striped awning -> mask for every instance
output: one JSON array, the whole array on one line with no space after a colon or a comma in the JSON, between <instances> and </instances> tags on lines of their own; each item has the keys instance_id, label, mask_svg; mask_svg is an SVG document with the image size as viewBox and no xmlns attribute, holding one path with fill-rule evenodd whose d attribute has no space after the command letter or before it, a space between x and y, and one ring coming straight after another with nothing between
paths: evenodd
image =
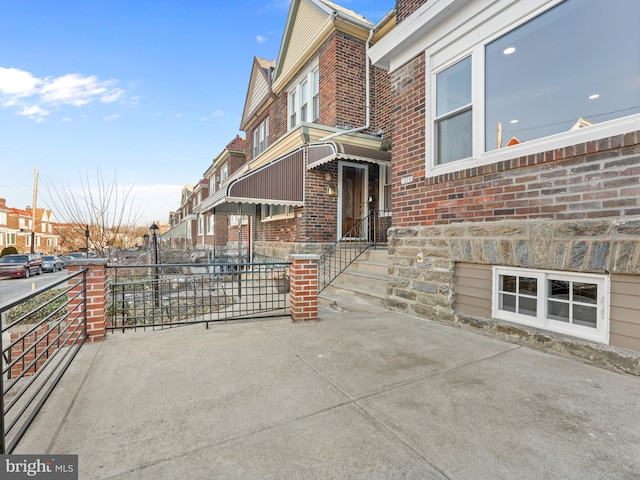
<instances>
[{"instance_id":1,"label":"striped awning","mask_svg":"<svg viewBox=\"0 0 640 480\"><path fill-rule=\"evenodd\" d=\"M296 206L304 204L304 147L300 147L231 181L224 187L199 205L196 210L200 212L212 211L212 213L250 215L256 215L256 204L283 205L291 205Z\"/></svg>"},{"instance_id":2,"label":"striped awning","mask_svg":"<svg viewBox=\"0 0 640 480\"><path fill-rule=\"evenodd\" d=\"M329 162L333 160L346 160L373 163L387 166L391 166L391 152L378 149L370 148L336 142L313 143L307 146L307 169L312 169Z\"/></svg>"}]
</instances>

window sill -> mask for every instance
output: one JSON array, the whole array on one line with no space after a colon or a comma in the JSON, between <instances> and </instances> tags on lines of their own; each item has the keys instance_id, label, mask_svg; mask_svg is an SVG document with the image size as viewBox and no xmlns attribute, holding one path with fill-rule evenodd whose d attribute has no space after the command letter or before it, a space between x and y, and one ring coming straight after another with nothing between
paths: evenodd
<instances>
[{"instance_id":1,"label":"window sill","mask_svg":"<svg viewBox=\"0 0 640 480\"><path fill-rule=\"evenodd\" d=\"M564 132L512 146L484 153L480 157L459 160L445 165L428 168L427 178L487 165L524 156L532 155L593 141L599 140L640 130L640 114L598 124L570 132Z\"/></svg>"}]
</instances>

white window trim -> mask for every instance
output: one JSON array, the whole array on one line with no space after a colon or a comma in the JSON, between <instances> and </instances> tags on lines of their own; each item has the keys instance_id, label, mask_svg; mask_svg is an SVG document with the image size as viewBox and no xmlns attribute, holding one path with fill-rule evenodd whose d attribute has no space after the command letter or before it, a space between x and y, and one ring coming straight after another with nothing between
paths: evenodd
<instances>
[{"instance_id":1,"label":"white window trim","mask_svg":"<svg viewBox=\"0 0 640 480\"><path fill-rule=\"evenodd\" d=\"M640 130L640 114L633 115L600 123L578 130L565 132L529 141L503 149L484 152L485 131L484 118L485 109L484 88L484 54L486 45L559 4L565 0L556 0L508 1L497 1L489 8L484 9L480 13L476 10L473 18L465 20L455 14L438 26L438 32L432 31L432 36L441 31L442 36L433 42L424 50L426 63L425 74L426 85L435 85L435 75L470 54L472 58L472 108L473 112L472 135L472 157L440 165L435 164L436 155L435 134L435 88L428 88L425 99L428 105L425 134L430 146L425 153L427 178L495 163L502 161L566 147ZM480 2L472 6L480 9ZM463 11L459 15L470 15ZM508 25L498 29L498 25Z\"/></svg>"},{"instance_id":2,"label":"white window trim","mask_svg":"<svg viewBox=\"0 0 640 480\"><path fill-rule=\"evenodd\" d=\"M316 61L294 81L291 88L287 90L287 131L293 130L303 123L313 123L319 118L321 106L318 104L318 112L315 111L313 102L314 96L314 72L319 69L319 62ZM313 117L317 113L317 118L307 118L303 121L301 117L301 112L303 104L307 106L307 117ZM302 84L307 81L307 99L302 99ZM294 92L296 99L294 112L291 108L291 99ZM291 117L295 115L296 122L292 126ZM318 90L319 88L319 79L318 81Z\"/></svg>"},{"instance_id":3,"label":"white window trim","mask_svg":"<svg viewBox=\"0 0 640 480\"><path fill-rule=\"evenodd\" d=\"M497 319L504 320L561 334L572 336L599 343L609 344L610 322L609 306L610 302L610 279L608 275L578 273L510 267L494 266L492 278L492 317ZM566 280L598 284L598 301L597 305L598 325L596 329L578 325L574 325L547 318L547 297L546 292L548 279ZM538 279L537 317L532 317L498 309L499 301L499 275L527 276Z\"/></svg>"},{"instance_id":4,"label":"white window trim","mask_svg":"<svg viewBox=\"0 0 640 480\"><path fill-rule=\"evenodd\" d=\"M291 205L286 205L287 213L270 216L266 216L264 215L267 210L270 210L271 205L262 205L262 211L263 215L261 218L261 222L265 222L276 221L285 219L294 218L295 214L294 211L295 207Z\"/></svg>"}]
</instances>

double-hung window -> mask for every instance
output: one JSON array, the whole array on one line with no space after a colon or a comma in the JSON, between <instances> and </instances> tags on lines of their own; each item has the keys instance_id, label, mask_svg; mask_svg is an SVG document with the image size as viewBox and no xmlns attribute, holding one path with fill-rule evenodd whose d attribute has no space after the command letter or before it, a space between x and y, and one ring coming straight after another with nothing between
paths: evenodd
<instances>
[{"instance_id":1,"label":"double-hung window","mask_svg":"<svg viewBox=\"0 0 640 480\"><path fill-rule=\"evenodd\" d=\"M436 115L435 122L436 146L436 161L438 165L466 158L472 156L472 122L471 83L471 57L468 56L436 74Z\"/></svg>"},{"instance_id":2,"label":"double-hung window","mask_svg":"<svg viewBox=\"0 0 640 480\"><path fill-rule=\"evenodd\" d=\"M298 79L288 91L288 121L289 129L293 129L303 122L317 122L320 113L319 94L319 71L316 65L315 67L303 74Z\"/></svg>"},{"instance_id":3,"label":"double-hung window","mask_svg":"<svg viewBox=\"0 0 640 480\"><path fill-rule=\"evenodd\" d=\"M254 130L253 139L253 157L255 158L267 149L269 145L268 141L269 133L269 119L268 116L265 120L260 123L258 127Z\"/></svg>"},{"instance_id":4,"label":"double-hung window","mask_svg":"<svg viewBox=\"0 0 640 480\"><path fill-rule=\"evenodd\" d=\"M476 11L463 22L453 14L442 26L444 34L427 47L428 78L430 110L429 135L432 139L427 164L429 175L436 175L513 158L634 131L640 114L640 90L636 81L640 76L640 30L637 24L640 17L640 3L636 0L618 0L614 3L597 0L534 0L523 2L496 0L494 8Z\"/></svg>"},{"instance_id":5,"label":"double-hung window","mask_svg":"<svg viewBox=\"0 0 640 480\"><path fill-rule=\"evenodd\" d=\"M587 274L502 267L493 267L493 317L574 336L602 343L608 343L609 327L608 309L609 279L604 275Z\"/></svg>"}]
</instances>

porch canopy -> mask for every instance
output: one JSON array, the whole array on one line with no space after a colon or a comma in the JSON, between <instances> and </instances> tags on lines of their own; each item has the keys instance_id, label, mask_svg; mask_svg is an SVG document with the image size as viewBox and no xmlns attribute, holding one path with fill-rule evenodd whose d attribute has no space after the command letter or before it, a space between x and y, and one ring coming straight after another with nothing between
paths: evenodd
<instances>
[{"instance_id":1,"label":"porch canopy","mask_svg":"<svg viewBox=\"0 0 640 480\"><path fill-rule=\"evenodd\" d=\"M304 147L300 147L288 153L244 174L233 180L197 207L198 212L211 211L215 214L248 215L256 215L256 204L300 206L304 204Z\"/></svg>"},{"instance_id":2,"label":"porch canopy","mask_svg":"<svg viewBox=\"0 0 640 480\"><path fill-rule=\"evenodd\" d=\"M322 143L312 143L307 146L307 163L306 168L309 170L334 160L345 160L358 161L377 164L387 166L391 166L391 152L370 148L337 142L324 142Z\"/></svg>"},{"instance_id":3,"label":"porch canopy","mask_svg":"<svg viewBox=\"0 0 640 480\"><path fill-rule=\"evenodd\" d=\"M159 235L162 240L177 239L186 238L187 234L187 221L182 221L164 233Z\"/></svg>"}]
</instances>

